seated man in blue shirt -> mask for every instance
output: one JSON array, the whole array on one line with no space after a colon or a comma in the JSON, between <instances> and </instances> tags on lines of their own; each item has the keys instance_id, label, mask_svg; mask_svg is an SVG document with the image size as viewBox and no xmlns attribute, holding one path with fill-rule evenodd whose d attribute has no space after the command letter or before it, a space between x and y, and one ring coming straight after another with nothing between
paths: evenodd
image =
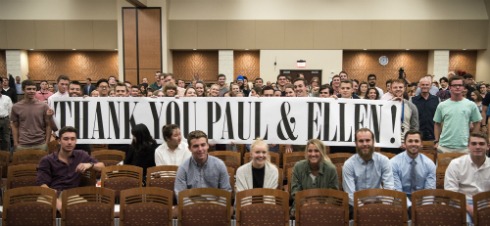
<instances>
[{"instance_id":1,"label":"seated man in blue shirt","mask_svg":"<svg viewBox=\"0 0 490 226\"><path fill-rule=\"evenodd\" d=\"M372 131L367 128L361 128L355 132L355 141L357 153L348 159L344 164L342 173L343 175L343 188L346 193L348 193L349 199L349 207L350 217L352 220L354 192L374 188L381 188L393 190L394 186L392 168L388 158L380 153L374 152L374 136Z\"/></svg>"},{"instance_id":2,"label":"seated man in blue shirt","mask_svg":"<svg viewBox=\"0 0 490 226\"><path fill-rule=\"evenodd\" d=\"M436 189L436 184L435 165L433 161L423 154L419 154L422 149L422 135L420 131L414 130L409 130L405 135L404 143L405 151L397 155L390 160L393 169L394 185L395 190L405 192L407 195L407 205L409 208L409 215L410 217L411 199L411 193L418 190L429 189Z\"/></svg>"},{"instance_id":3,"label":"seated man in blue shirt","mask_svg":"<svg viewBox=\"0 0 490 226\"><path fill-rule=\"evenodd\" d=\"M209 145L207 136L203 131L197 130L188 134L188 145L192 155L189 159L185 160L179 167L177 173L174 188L175 194L177 198L180 191L187 189L198 188L217 188L226 190L231 192L231 187L226 167L222 160L208 154Z\"/></svg>"}]
</instances>

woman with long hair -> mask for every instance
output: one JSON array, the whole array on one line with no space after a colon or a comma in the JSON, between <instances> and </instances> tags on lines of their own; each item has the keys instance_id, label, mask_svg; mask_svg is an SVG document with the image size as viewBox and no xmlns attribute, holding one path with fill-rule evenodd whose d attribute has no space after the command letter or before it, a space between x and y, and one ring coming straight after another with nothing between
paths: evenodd
<instances>
[{"instance_id":1,"label":"woman with long hair","mask_svg":"<svg viewBox=\"0 0 490 226\"><path fill-rule=\"evenodd\" d=\"M319 188L334 189L339 190L339 184L337 171L335 166L328 157L326 153L326 148L322 141L315 139L310 139L307 143L305 150L305 159L298 162L294 165L291 183L291 196L294 201L296 193L303 190ZM291 214L293 214L293 210Z\"/></svg>"},{"instance_id":2,"label":"woman with long hair","mask_svg":"<svg viewBox=\"0 0 490 226\"><path fill-rule=\"evenodd\" d=\"M366 94L366 96L367 94L366 99L375 100L379 100L379 94L378 90L374 87L370 87L370 89L369 87Z\"/></svg>"},{"instance_id":3,"label":"woman with long hair","mask_svg":"<svg viewBox=\"0 0 490 226\"><path fill-rule=\"evenodd\" d=\"M357 94L359 97L359 98L363 99L367 99L367 95L368 87L369 87L367 82L363 81L362 81L359 86L359 90L358 90Z\"/></svg>"},{"instance_id":4,"label":"woman with long hair","mask_svg":"<svg viewBox=\"0 0 490 226\"><path fill-rule=\"evenodd\" d=\"M194 88L196 91L197 98L198 97L205 97L207 93L206 86L203 81L197 81L194 87Z\"/></svg>"},{"instance_id":5,"label":"woman with long hair","mask_svg":"<svg viewBox=\"0 0 490 226\"><path fill-rule=\"evenodd\" d=\"M129 149L123 164L128 164L138 166L143 168L143 182L145 182L147 168L150 167L155 166L155 160L154 156L155 150L158 146L158 145L151 135L146 125L142 124L138 124L133 127L131 131L132 137L132 142Z\"/></svg>"},{"instance_id":6,"label":"woman with long hair","mask_svg":"<svg viewBox=\"0 0 490 226\"><path fill-rule=\"evenodd\" d=\"M278 186L278 170L276 166L270 162L270 158L268 144L261 139L256 139L252 144L250 153L251 161L241 166L237 169L236 176L236 192L256 188L267 188L276 189Z\"/></svg>"}]
</instances>

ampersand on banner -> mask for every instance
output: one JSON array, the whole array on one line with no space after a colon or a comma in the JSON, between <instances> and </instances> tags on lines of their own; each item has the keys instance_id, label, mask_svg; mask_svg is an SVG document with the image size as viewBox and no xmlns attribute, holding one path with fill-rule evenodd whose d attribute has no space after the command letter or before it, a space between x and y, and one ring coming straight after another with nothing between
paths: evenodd
<instances>
[{"instance_id":1,"label":"ampersand on banner","mask_svg":"<svg viewBox=\"0 0 490 226\"><path fill-rule=\"evenodd\" d=\"M288 120L288 114L290 111L290 105L288 102L284 102L281 106L281 120L278 124L277 129L278 133L278 137L282 140L288 140L286 139L296 140L298 136L294 136L293 132L294 132L296 121L294 117L289 118ZM282 127L281 124L285 126L284 127L288 136L289 137L285 137L281 127ZM290 122L294 126L291 130Z\"/></svg>"}]
</instances>

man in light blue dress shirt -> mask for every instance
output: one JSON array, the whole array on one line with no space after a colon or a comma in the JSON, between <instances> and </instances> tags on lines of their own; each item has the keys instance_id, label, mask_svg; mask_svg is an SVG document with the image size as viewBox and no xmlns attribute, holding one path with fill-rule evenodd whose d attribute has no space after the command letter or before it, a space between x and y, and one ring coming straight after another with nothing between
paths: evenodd
<instances>
[{"instance_id":1,"label":"man in light blue dress shirt","mask_svg":"<svg viewBox=\"0 0 490 226\"><path fill-rule=\"evenodd\" d=\"M231 187L226 167L222 160L208 154L209 145L207 135L202 131L197 130L189 133L188 138L187 137L189 149L193 155L190 158L184 161L179 167L177 173L174 187L174 191L177 198L180 191L195 188L218 188L231 192Z\"/></svg>"},{"instance_id":2,"label":"man in light blue dress shirt","mask_svg":"<svg viewBox=\"0 0 490 226\"><path fill-rule=\"evenodd\" d=\"M422 149L422 135L420 131L416 130L409 130L405 135L404 143L405 151L397 155L390 160L393 169L394 185L395 190L403 192L407 194L407 205L410 211L411 203L411 193L418 190L429 189L436 189L436 177L435 173L436 169L434 162L423 154L419 154Z\"/></svg>"},{"instance_id":3,"label":"man in light blue dress shirt","mask_svg":"<svg viewBox=\"0 0 490 226\"><path fill-rule=\"evenodd\" d=\"M342 174L343 172L343 188L346 193L348 193L349 198L350 210L352 209L354 192L367 189L377 188L381 188L393 190L394 186L392 168L388 158L380 153L374 152L374 136L371 130L366 128L362 128L355 132L355 140L357 153L348 159L344 164Z\"/></svg>"}]
</instances>

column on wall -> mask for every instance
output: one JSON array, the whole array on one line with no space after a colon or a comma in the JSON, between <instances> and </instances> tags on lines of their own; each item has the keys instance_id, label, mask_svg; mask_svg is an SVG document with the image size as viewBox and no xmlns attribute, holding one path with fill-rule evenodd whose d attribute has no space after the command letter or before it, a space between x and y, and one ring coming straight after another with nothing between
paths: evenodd
<instances>
[{"instance_id":1,"label":"column on wall","mask_svg":"<svg viewBox=\"0 0 490 226\"><path fill-rule=\"evenodd\" d=\"M428 73L431 74L435 75L433 80L438 80L442 77L447 76L447 75L449 71L449 50L435 50L429 52L429 64Z\"/></svg>"},{"instance_id":2,"label":"column on wall","mask_svg":"<svg viewBox=\"0 0 490 226\"><path fill-rule=\"evenodd\" d=\"M218 61L219 63L218 68L219 74L225 74L226 76L226 83L228 84L234 80L234 52L233 50L219 50L218 57Z\"/></svg>"},{"instance_id":3,"label":"column on wall","mask_svg":"<svg viewBox=\"0 0 490 226\"><path fill-rule=\"evenodd\" d=\"M6 63L7 75L12 73L13 77L17 77L15 76L21 76L21 80L25 80L27 77L28 72L29 68L28 62L27 51L23 50L7 50L6 53Z\"/></svg>"}]
</instances>

